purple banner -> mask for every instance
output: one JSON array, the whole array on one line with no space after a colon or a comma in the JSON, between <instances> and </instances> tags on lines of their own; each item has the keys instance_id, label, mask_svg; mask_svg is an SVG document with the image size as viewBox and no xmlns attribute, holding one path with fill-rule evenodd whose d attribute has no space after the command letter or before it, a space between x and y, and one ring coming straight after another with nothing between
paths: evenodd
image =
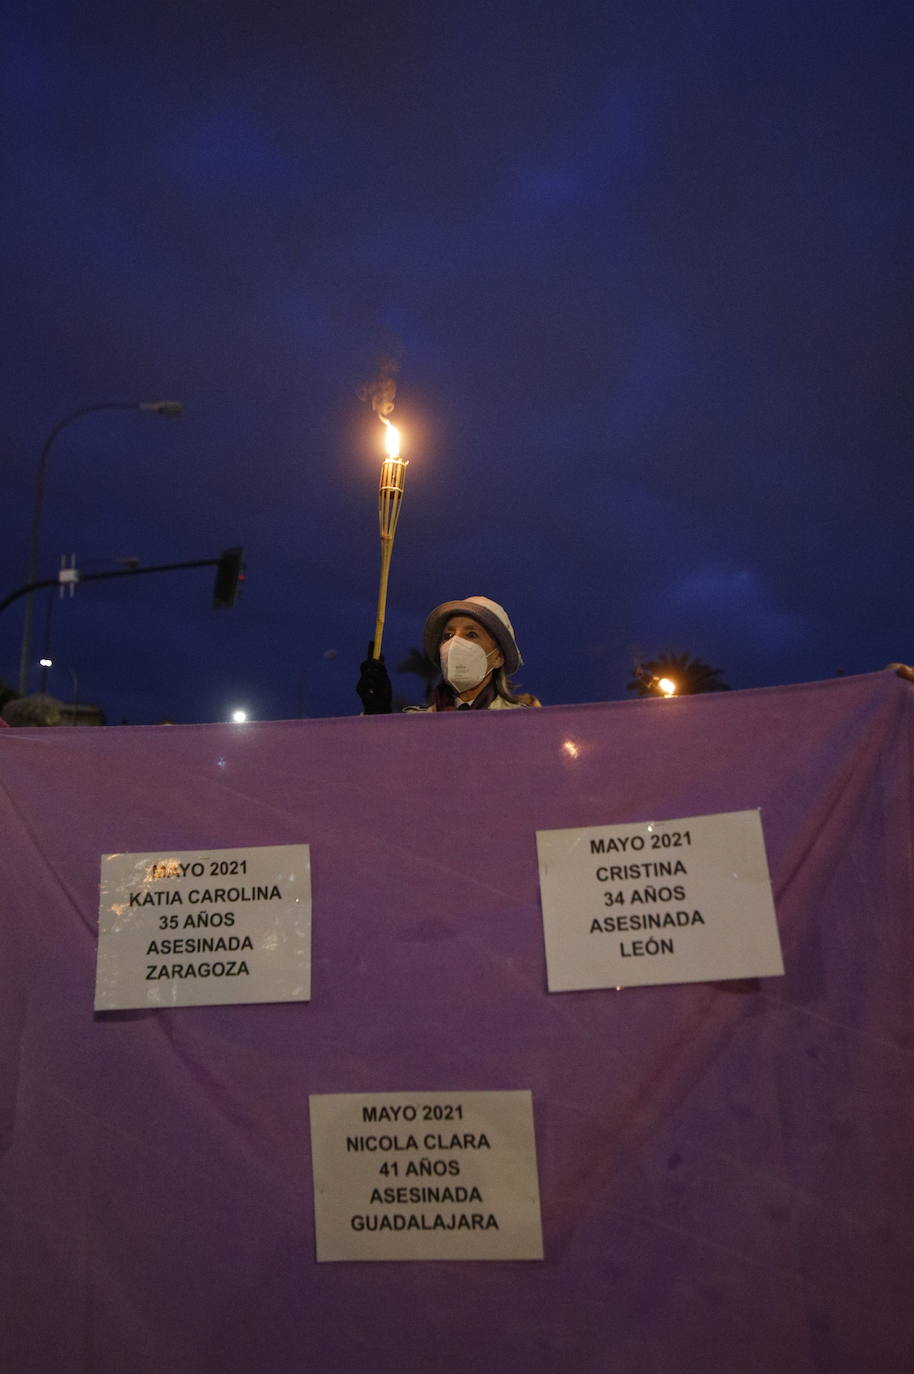
<instances>
[{"instance_id":1,"label":"purple banner","mask_svg":"<svg viewBox=\"0 0 914 1374\"><path fill-rule=\"evenodd\" d=\"M782 689L540 710L190 727L12 730L0 732L2 1000L0 1004L0 1226L4 1367L19 1374L274 1374L310 1369L360 1374L467 1374L476 1371L708 1374L906 1374L914 1366L911 1315L913 1188L912 686L887 673ZM548 995L534 832L744 810L760 807L786 970L784 978ZM544 1262L316 1263L307 1101L310 1093L532 1090L543 1214ZM100 855L310 844L313 903L312 1002L93 1014Z\"/></svg>"}]
</instances>

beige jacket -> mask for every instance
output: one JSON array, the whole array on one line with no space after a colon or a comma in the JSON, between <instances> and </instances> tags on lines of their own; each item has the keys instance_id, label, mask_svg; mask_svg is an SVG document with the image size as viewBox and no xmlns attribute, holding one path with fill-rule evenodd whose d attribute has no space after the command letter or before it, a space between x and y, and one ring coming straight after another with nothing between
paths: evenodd
<instances>
[{"instance_id":1,"label":"beige jacket","mask_svg":"<svg viewBox=\"0 0 914 1374\"><path fill-rule=\"evenodd\" d=\"M492 702L486 709L493 710L525 709L529 706L541 707L541 702L534 697L530 702L510 702L497 695ZM423 713L436 712L436 706L412 706L405 708L405 713Z\"/></svg>"}]
</instances>

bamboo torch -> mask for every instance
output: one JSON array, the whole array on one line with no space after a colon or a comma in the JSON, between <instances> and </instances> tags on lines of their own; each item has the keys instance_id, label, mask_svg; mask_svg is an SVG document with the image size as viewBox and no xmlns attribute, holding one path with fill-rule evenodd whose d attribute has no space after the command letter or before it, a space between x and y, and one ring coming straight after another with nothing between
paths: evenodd
<instances>
[{"instance_id":1,"label":"bamboo torch","mask_svg":"<svg viewBox=\"0 0 914 1374\"><path fill-rule=\"evenodd\" d=\"M373 645L373 658L380 659L385 619L389 570L395 534L401 507L405 480L405 473L408 462L399 456L399 432L384 415L380 413L380 418L386 427L386 442L387 456L382 463L380 475L378 497L380 544L380 574L376 621Z\"/></svg>"}]
</instances>

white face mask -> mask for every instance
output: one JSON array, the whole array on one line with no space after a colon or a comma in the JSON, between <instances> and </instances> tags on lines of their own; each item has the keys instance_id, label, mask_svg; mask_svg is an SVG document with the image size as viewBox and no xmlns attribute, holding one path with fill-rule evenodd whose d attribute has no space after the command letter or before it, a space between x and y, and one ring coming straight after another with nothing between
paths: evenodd
<instances>
[{"instance_id":1,"label":"white face mask","mask_svg":"<svg viewBox=\"0 0 914 1374\"><path fill-rule=\"evenodd\" d=\"M454 636L440 646L439 654L442 673L445 679L458 694L472 689L482 682L489 670L488 656L479 644Z\"/></svg>"}]
</instances>

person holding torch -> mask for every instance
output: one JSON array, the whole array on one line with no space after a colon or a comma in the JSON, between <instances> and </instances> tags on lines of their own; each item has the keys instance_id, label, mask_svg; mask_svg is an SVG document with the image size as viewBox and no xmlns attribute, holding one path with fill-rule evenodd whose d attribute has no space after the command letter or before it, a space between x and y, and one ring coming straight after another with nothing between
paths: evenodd
<instances>
[{"instance_id":1,"label":"person holding torch","mask_svg":"<svg viewBox=\"0 0 914 1374\"><path fill-rule=\"evenodd\" d=\"M404 708L413 712L431 711L512 709L542 705L537 698L514 690L510 678L522 662L511 621L502 606L486 597L474 596L461 600L445 602L430 613L424 627L423 644L426 657L441 671L441 680L434 689L430 706ZM393 712L391 684L383 659L370 657L362 663L357 689L365 714L387 714Z\"/></svg>"},{"instance_id":2,"label":"person holding torch","mask_svg":"<svg viewBox=\"0 0 914 1374\"><path fill-rule=\"evenodd\" d=\"M509 678L522 662L509 617L503 607L488 598L477 596L441 604L428 615L424 631L424 654L442 673L428 706L405 708L414 711L478 710L541 706L537 698L514 691ZM392 687L381 652L386 613L388 581L393 545L403 500L407 462L400 454L400 434L389 418L395 406L397 357L382 358L377 380L360 389L362 399L368 401L385 428L386 458L382 461L378 491L378 510L381 559L375 632L368 651L369 657L362 663L357 690L365 715L393 713Z\"/></svg>"}]
</instances>

